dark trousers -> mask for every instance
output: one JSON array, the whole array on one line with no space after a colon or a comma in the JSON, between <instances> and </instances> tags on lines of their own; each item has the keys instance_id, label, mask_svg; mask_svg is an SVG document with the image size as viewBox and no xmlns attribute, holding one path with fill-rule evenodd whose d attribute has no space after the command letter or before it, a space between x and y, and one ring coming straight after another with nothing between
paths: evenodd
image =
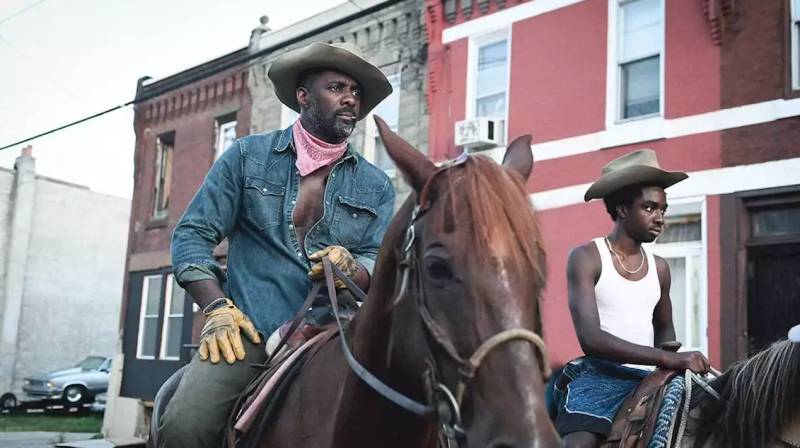
<instances>
[{"instance_id":1,"label":"dark trousers","mask_svg":"<svg viewBox=\"0 0 800 448\"><path fill-rule=\"evenodd\" d=\"M222 446L225 426L235 403L241 393L249 382L259 372L250 365L266 362L266 355L263 342L256 346L242 334L243 343L246 351L246 359L230 365L222 359L216 364L201 360L195 355L169 403L159 424L159 448L201 448Z\"/></svg>"}]
</instances>

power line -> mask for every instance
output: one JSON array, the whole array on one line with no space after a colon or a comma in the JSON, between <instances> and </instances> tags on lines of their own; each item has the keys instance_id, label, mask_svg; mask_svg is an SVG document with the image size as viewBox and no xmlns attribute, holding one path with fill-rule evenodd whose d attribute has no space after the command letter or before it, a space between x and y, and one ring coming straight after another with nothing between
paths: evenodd
<instances>
[{"instance_id":1,"label":"power line","mask_svg":"<svg viewBox=\"0 0 800 448\"><path fill-rule=\"evenodd\" d=\"M136 97L130 101L61 126L4 146L0 147L0 151L22 144L82 123L128 106L146 101L159 96L169 91L173 91L187 85L241 64L249 64L251 61L314 35L366 15L377 19L374 14L379 8L398 3L403 0L393 0L387 4L378 5L368 8L364 8L350 0L348 1L359 9L358 13L343 19L326 24L320 28L292 38L277 45L259 50L252 53L244 51L247 47L235 53L242 53L229 61L206 70L201 70L196 74L181 80L173 84L169 83L161 89L156 89L148 94ZM46 0L39 1L2 20L8 21L12 16L16 16L33 7L45 2Z\"/></svg>"},{"instance_id":2,"label":"power line","mask_svg":"<svg viewBox=\"0 0 800 448\"><path fill-rule=\"evenodd\" d=\"M130 101L128 102L108 109L83 118L39 134L16 142L2 147L0 147L0 151L4 150L11 147L48 135L73 126L98 117L109 113L128 106L134 103L134 101Z\"/></svg>"},{"instance_id":3,"label":"power line","mask_svg":"<svg viewBox=\"0 0 800 448\"><path fill-rule=\"evenodd\" d=\"M11 14L0 20L0 25L1 25L23 14L29 10L47 1L48 0L39 0L21 9L16 12Z\"/></svg>"}]
</instances>

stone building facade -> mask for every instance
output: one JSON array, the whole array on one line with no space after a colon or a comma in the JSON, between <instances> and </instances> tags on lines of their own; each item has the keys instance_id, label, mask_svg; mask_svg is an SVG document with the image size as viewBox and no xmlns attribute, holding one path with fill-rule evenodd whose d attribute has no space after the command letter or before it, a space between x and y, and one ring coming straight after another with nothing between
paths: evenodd
<instances>
[{"instance_id":1,"label":"stone building facade","mask_svg":"<svg viewBox=\"0 0 800 448\"><path fill-rule=\"evenodd\" d=\"M87 187L64 182L37 175L31 147L27 147L16 161L14 170L0 169L0 276L0 396L11 392L20 401L23 378L36 373L74 365L89 355L112 356L116 347L130 200L91 191Z\"/></svg>"}]
</instances>

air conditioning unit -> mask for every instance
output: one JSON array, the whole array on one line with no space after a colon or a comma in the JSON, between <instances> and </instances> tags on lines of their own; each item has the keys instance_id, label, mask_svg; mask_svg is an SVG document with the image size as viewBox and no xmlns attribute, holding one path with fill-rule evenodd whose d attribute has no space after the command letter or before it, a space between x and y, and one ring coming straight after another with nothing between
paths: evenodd
<instances>
[{"instance_id":1,"label":"air conditioning unit","mask_svg":"<svg viewBox=\"0 0 800 448\"><path fill-rule=\"evenodd\" d=\"M503 120L494 120L483 118L459 121L455 123L455 145L464 147L468 150L477 150L503 146L505 142L504 134L505 130L505 125Z\"/></svg>"}]
</instances>

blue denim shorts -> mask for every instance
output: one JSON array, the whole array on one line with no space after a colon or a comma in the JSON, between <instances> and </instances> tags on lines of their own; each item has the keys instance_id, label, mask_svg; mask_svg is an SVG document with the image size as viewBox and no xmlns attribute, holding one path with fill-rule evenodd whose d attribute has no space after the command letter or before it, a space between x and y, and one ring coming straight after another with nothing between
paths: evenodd
<instances>
[{"instance_id":1,"label":"blue denim shorts","mask_svg":"<svg viewBox=\"0 0 800 448\"><path fill-rule=\"evenodd\" d=\"M647 370L632 368L617 363L589 357L580 357L568 363L555 383L553 396L557 409L556 428L561 436L574 432L586 431L606 436L610 431L613 420L622 403L644 378L652 372Z\"/></svg>"}]
</instances>

